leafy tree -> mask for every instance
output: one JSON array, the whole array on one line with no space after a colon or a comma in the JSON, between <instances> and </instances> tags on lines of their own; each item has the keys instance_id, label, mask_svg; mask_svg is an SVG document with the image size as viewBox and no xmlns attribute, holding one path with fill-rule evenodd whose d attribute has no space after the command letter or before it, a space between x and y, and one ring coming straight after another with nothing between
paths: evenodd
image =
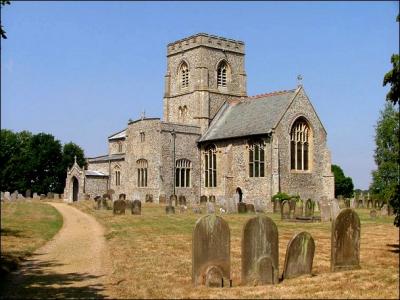
<instances>
[{"instance_id":1,"label":"leafy tree","mask_svg":"<svg viewBox=\"0 0 400 300\"><path fill-rule=\"evenodd\" d=\"M2 25L0 25L0 30L1 38L6 39L7 39L6 33L5 30L4 30ZM5 6L6 4L9 5L10 3L10 1L4 0L0 0L0 4L1 6Z\"/></svg>"},{"instance_id":2,"label":"leafy tree","mask_svg":"<svg viewBox=\"0 0 400 300\"><path fill-rule=\"evenodd\" d=\"M335 191L335 198L339 195L341 195L348 198L352 197L353 193L354 186L353 183L352 178L348 177L346 177L343 171L340 166L332 164L331 169L334 175Z\"/></svg>"},{"instance_id":3,"label":"leafy tree","mask_svg":"<svg viewBox=\"0 0 400 300\"><path fill-rule=\"evenodd\" d=\"M84 153L83 149L74 143L73 142L69 142L63 146L63 170L67 170L67 168L71 168L74 163L75 157L76 155L78 165L83 168L86 168L87 164L87 163L84 157Z\"/></svg>"},{"instance_id":4,"label":"leafy tree","mask_svg":"<svg viewBox=\"0 0 400 300\"><path fill-rule=\"evenodd\" d=\"M375 138L376 146L374 158L377 166L377 170L373 171L373 181L371 185L371 191L382 199L390 203L393 208L396 215L395 221L395 225L399 227L400 202L399 198L400 194L399 187L399 173L400 157L399 153L400 149L399 145L400 127L399 122L400 120L398 111L392 103L388 102L385 106L384 110L382 111L376 127L376 134Z\"/></svg>"}]
</instances>

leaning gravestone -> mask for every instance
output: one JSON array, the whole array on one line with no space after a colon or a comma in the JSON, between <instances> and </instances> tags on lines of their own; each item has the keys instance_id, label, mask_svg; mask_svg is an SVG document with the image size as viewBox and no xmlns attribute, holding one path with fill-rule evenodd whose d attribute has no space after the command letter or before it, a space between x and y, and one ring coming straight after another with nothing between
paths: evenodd
<instances>
[{"instance_id":1,"label":"leaning gravestone","mask_svg":"<svg viewBox=\"0 0 400 300\"><path fill-rule=\"evenodd\" d=\"M164 194L160 194L159 197L159 204L165 204L166 202L166 195Z\"/></svg>"},{"instance_id":2,"label":"leaning gravestone","mask_svg":"<svg viewBox=\"0 0 400 300\"><path fill-rule=\"evenodd\" d=\"M182 195L180 195L178 199L179 206L180 205L186 205L186 197Z\"/></svg>"},{"instance_id":3,"label":"leaning gravestone","mask_svg":"<svg viewBox=\"0 0 400 300\"><path fill-rule=\"evenodd\" d=\"M253 204L246 204L246 212L248 212L255 213L255 209Z\"/></svg>"},{"instance_id":4,"label":"leaning gravestone","mask_svg":"<svg viewBox=\"0 0 400 300\"><path fill-rule=\"evenodd\" d=\"M247 212L247 208L245 203L243 202L239 202L238 204L237 202L237 207L238 213L245 213Z\"/></svg>"},{"instance_id":5,"label":"leaning gravestone","mask_svg":"<svg viewBox=\"0 0 400 300\"><path fill-rule=\"evenodd\" d=\"M243 227L242 238L242 252L241 256L242 262L242 268L241 273L242 283L263 284L278 284L279 266L279 251L278 232L276 224L269 217L263 216L258 216L248 220Z\"/></svg>"},{"instance_id":6,"label":"leaning gravestone","mask_svg":"<svg viewBox=\"0 0 400 300\"><path fill-rule=\"evenodd\" d=\"M334 220L340 212L340 209L338 201L335 199L333 199L330 206L331 212L331 220Z\"/></svg>"},{"instance_id":7,"label":"leaning gravestone","mask_svg":"<svg viewBox=\"0 0 400 300\"><path fill-rule=\"evenodd\" d=\"M192 281L195 286L200 285L205 285L211 287L221 287L225 281L226 285L227 285L230 279L230 230L228 224L220 216L212 215L207 215L197 220L193 233L192 250Z\"/></svg>"},{"instance_id":8,"label":"leaning gravestone","mask_svg":"<svg viewBox=\"0 0 400 300\"><path fill-rule=\"evenodd\" d=\"M113 204L113 211L114 215L118 215L125 214L126 204L127 203L123 200L115 200Z\"/></svg>"},{"instance_id":9,"label":"leaning gravestone","mask_svg":"<svg viewBox=\"0 0 400 300\"><path fill-rule=\"evenodd\" d=\"M289 243L287 249L285 258L284 269L282 277L285 279L292 278L300 276L304 274L311 274L315 249L315 245L314 240L311 235L307 232L301 232L293 237Z\"/></svg>"},{"instance_id":10,"label":"leaning gravestone","mask_svg":"<svg viewBox=\"0 0 400 300\"><path fill-rule=\"evenodd\" d=\"M177 206L177 196L175 195L171 195L169 199L168 207L169 206Z\"/></svg>"},{"instance_id":11,"label":"leaning gravestone","mask_svg":"<svg viewBox=\"0 0 400 300\"><path fill-rule=\"evenodd\" d=\"M215 203L209 202L206 204L206 208L207 214L213 214L215 213L215 209L214 204Z\"/></svg>"},{"instance_id":12,"label":"leaning gravestone","mask_svg":"<svg viewBox=\"0 0 400 300\"><path fill-rule=\"evenodd\" d=\"M146 194L145 199L146 204L148 202L152 203L153 201L153 195L151 194Z\"/></svg>"},{"instance_id":13,"label":"leaning gravestone","mask_svg":"<svg viewBox=\"0 0 400 300\"><path fill-rule=\"evenodd\" d=\"M204 195L200 197L200 204L206 203L207 201L207 196Z\"/></svg>"},{"instance_id":14,"label":"leaning gravestone","mask_svg":"<svg viewBox=\"0 0 400 300\"><path fill-rule=\"evenodd\" d=\"M281 205L281 218L282 220L287 219L291 218L290 217L290 206L288 201L286 200L284 200Z\"/></svg>"},{"instance_id":15,"label":"leaning gravestone","mask_svg":"<svg viewBox=\"0 0 400 300\"><path fill-rule=\"evenodd\" d=\"M348 208L342 210L339 214L336 219L332 221L331 242L331 270L334 271L351 270L360 268L360 220L357 214L353 209Z\"/></svg>"},{"instance_id":16,"label":"leaning gravestone","mask_svg":"<svg viewBox=\"0 0 400 300\"><path fill-rule=\"evenodd\" d=\"M313 203L311 199L309 199L306 201L305 208L305 217L312 217L314 214L314 207Z\"/></svg>"},{"instance_id":17,"label":"leaning gravestone","mask_svg":"<svg viewBox=\"0 0 400 300\"><path fill-rule=\"evenodd\" d=\"M134 200L132 203L131 209L131 213L135 215L140 215L141 213L141 204L140 200Z\"/></svg>"}]
</instances>

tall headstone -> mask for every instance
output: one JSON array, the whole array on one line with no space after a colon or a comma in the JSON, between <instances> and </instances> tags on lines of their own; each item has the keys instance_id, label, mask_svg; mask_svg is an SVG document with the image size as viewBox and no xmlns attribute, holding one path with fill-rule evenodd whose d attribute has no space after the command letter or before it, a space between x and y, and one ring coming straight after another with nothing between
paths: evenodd
<instances>
[{"instance_id":1,"label":"tall headstone","mask_svg":"<svg viewBox=\"0 0 400 300\"><path fill-rule=\"evenodd\" d=\"M4 200L6 201L10 201L11 200L11 196L10 192L6 191L4 194Z\"/></svg>"},{"instance_id":2,"label":"tall headstone","mask_svg":"<svg viewBox=\"0 0 400 300\"><path fill-rule=\"evenodd\" d=\"M304 211L303 209L304 205L302 200L300 200L296 203L295 210L295 216L298 217L296 216L302 217L303 215L303 211Z\"/></svg>"},{"instance_id":3,"label":"tall headstone","mask_svg":"<svg viewBox=\"0 0 400 300\"><path fill-rule=\"evenodd\" d=\"M314 214L314 204L311 199L309 199L306 201L305 208L305 217L312 217Z\"/></svg>"},{"instance_id":4,"label":"tall headstone","mask_svg":"<svg viewBox=\"0 0 400 300\"><path fill-rule=\"evenodd\" d=\"M16 199L17 201L18 195L18 191L17 190L15 191L11 194L11 200L15 201Z\"/></svg>"},{"instance_id":5,"label":"tall headstone","mask_svg":"<svg viewBox=\"0 0 400 300\"><path fill-rule=\"evenodd\" d=\"M381 216L387 216L388 214L388 209L387 204L383 204L382 208L381 209Z\"/></svg>"},{"instance_id":6,"label":"tall headstone","mask_svg":"<svg viewBox=\"0 0 400 300\"><path fill-rule=\"evenodd\" d=\"M278 284L279 266L279 253L278 230L274 222L268 216L258 216L247 220L243 228L242 237L242 251L241 255L242 261L242 268L241 273L242 283L263 284Z\"/></svg>"},{"instance_id":7,"label":"tall headstone","mask_svg":"<svg viewBox=\"0 0 400 300\"><path fill-rule=\"evenodd\" d=\"M283 279L293 278L305 274L311 274L315 249L315 245L314 240L311 235L307 232L301 232L294 236L290 241L287 247L284 266L283 275Z\"/></svg>"},{"instance_id":8,"label":"tall headstone","mask_svg":"<svg viewBox=\"0 0 400 300\"><path fill-rule=\"evenodd\" d=\"M331 271L351 270L360 268L360 220L357 214L353 209L348 208L342 210L339 214L336 219L332 221L331 242Z\"/></svg>"},{"instance_id":9,"label":"tall headstone","mask_svg":"<svg viewBox=\"0 0 400 300\"><path fill-rule=\"evenodd\" d=\"M179 206L180 205L186 205L186 197L182 195L180 195L178 199Z\"/></svg>"},{"instance_id":10,"label":"tall headstone","mask_svg":"<svg viewBox=\"0 0 400 300\"><path fill-rule=\"evenodd\" d=\"M281 205L281 218L282 220L289 219L290 217L290 205L288 200L284 200Z\"/></svg>"},{"instance_id":11,"label":"tall headstone","mask_svg":"<svg viewBox=\"0 0 400 300\"><path fill-rule=\"evenodd\" d=\"M32 191L29 189L27 189L25 193L25 197L27 198L31 198L32 196Z\"/></svg>"},{"instance_id":12,"label":"tall headstone","mask_svg":"<svg viewBox=\"0 0 400 300\"><path fill-rule=\"evenodd\" d=\"M340 211L340 209L338 201L335 199L333 199L330 206L331 212L331 220L335 219L339 213Z\"/></svg>"},{"instance_id":13,"label":"tall headstone","mask_svg":"<svg viewBox=\"0 0 400 300\"><path fill-rule=\"evenodd\" d=\"M230 230L228 224L221 217L214 215L207 215L197 220L193 233L192 250L192 281L195 286L204 285L211 287L221 287L223 282L225 282L227 287L230 279Z\"/></svg>"},{"instance_id":14,"label":"tall headstone","mask_svg":"<svg viewBox=\"0 0 400 300\"><path fill-rule=\"evenodd\" d=\"M33 193L33 199L39 199L40 198L38 194L36 193L37 192Z\"/></svg>"},{"instance_id":15,"label":"tall headstone","mask_svg":"<svg viewBox=\"0 0 400 300\"><path fill-rule=\"evenodd\" d=\"M131 209L131 213L135 215L140 215L141 213L141 204L140 200L134 200L132 203Z\"/></svg>"},{"instance_id":16,"label":"tall headstone","mask_svg":"<svg viewBox=\"0 0 400 300\"><path fill-rule=\"evenodd\" d=\"M126 201L122 200L115 200L113 204L113 211L114 215L118 215L125 214L126 205Z\"/></svg>"}]
</instances>

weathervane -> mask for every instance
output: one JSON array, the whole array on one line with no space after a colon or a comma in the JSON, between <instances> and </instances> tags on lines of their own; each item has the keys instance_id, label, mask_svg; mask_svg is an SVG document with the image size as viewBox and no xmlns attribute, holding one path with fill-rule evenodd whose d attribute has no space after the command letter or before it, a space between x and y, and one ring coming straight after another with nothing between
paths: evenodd
<instances>
[{"instance_id":1,"label":"weathervane","mask_svg":"<svg viewBox=\"0 0 400 300\"><path fill-rule=\"evenodd\" d=\"M301 74L300 74L297 76L298 86L302 86L302 82L303 78Z\"/></svg>"}]
</instances>

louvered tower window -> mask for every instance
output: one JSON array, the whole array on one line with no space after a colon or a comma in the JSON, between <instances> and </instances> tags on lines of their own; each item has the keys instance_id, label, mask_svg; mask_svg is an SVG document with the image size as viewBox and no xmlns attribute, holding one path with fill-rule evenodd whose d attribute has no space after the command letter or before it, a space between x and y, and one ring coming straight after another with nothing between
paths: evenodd
<instances>
[{"instance_id":1,"label":"louvered tower window","mask_svg":"<svg viewBox=\"0 0 400 300\"><path fill-rule=\"evenodd\" d=\"M181 74L181 87L184 88L188 87L189 85L189 70L187 65L184 61L184 63L182 63L180 72Z\"/></svg>"},{"instance_id":2,"label":"louvered tower window","mask_svg":"<svg viewBox=\"0 0 400 300\"><path fill-rule=\"evenodd\" d=\"M227 66L225 62L222 62L219 66L217 70L217 83L218 87L226 87L227 81Z\"/></svg>"}]
</instances>

